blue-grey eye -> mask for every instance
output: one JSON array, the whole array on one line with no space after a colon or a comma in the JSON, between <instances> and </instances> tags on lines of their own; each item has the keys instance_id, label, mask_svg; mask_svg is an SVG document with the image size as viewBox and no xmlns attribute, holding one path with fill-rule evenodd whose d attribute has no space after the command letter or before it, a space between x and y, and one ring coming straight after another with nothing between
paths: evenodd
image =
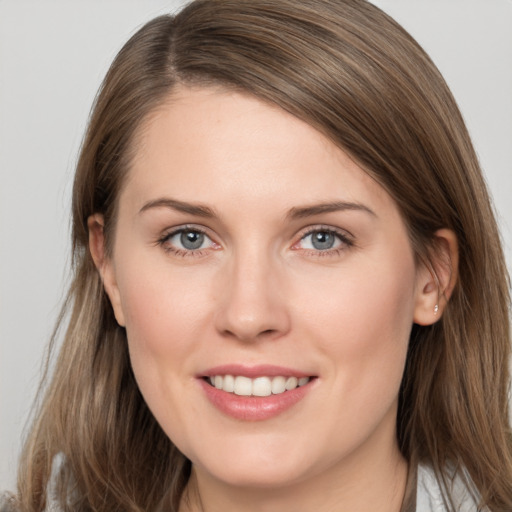
<instances>
[{"instance_id":1,"label":"blue-grey eye","mask_svg":"<svg viewBox=\"0 0 512 512\"><path fill-rule=\"evenodd\" d=\"M189 230L183 230L180 234L179 240L183 248L187 250L196 250L200 248L204 244L205 236L203 233L197 231Z\"/></svg>"},{"instance_id":2,"label":"blue-grey eye","mask_svg":"<svg viewBox=\"0 0 512 512\"><path fill-rule=\"evenodd\" d=\"M162 244L171 250L182 251L187 251L194 252L203 249L216 248L217 246L211 239L210 237L198 229L188 228L183 228L175 231L164 237Z\"/></svg>"},{"instance_id":3,"label":"blue-grey eye","mask_svg":"<svg viewBox=\"0 0 512 512\"><path fill-rule=\"evenodd\" d=\"M320 229L309 233L303 237L300 244L302 249L322 251L337 248L344 242L341 236L332 231Z\"/></svg>"},{"instance_id":4,"label":"blue-grey eye","mask_svg":"<svg viewBox=\"0 0 512 512\"><path fill-rule=\"evenodd\" d=\"M329 232L323 231L319 231L321 232L316 232L311 235L311 242L313 247L318 250L324 250L332 248L334 245L336 240L334 234Z\"/></svg>"}]
</instances>

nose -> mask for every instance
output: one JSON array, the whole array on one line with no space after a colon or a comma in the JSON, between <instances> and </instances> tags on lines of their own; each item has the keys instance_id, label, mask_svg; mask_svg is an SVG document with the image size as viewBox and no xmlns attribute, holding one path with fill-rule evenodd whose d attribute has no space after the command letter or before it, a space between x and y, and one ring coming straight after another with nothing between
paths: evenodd
<instances>
[{"instance_id":1,"label":"nose","mask_svg":"<svg viewBox=\"0 0 512 512\"><path fill-rule=\"evenodd\" d=\"M264 339L276 339L287 333L290 328L290 317L279 263L275 261L269 256L253 251L253 254L240 254L234 257L221 277L217 293L218 300L215 321L217 331L222 335L246 342L250 342Z\"/></svg>"}]
</instances>

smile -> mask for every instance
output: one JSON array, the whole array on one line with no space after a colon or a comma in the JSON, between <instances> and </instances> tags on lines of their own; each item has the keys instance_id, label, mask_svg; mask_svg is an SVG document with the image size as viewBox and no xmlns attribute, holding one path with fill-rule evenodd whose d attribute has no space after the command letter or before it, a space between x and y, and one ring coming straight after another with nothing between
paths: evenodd
<instances>
[{"instance_id":1,"label":"smile","mask_svg":"<svg viewBox=\"0 0 512 512\"><path fill-rule=\"evenodd\" d=\"M272 377L268 376L263 376L255 378L251 378L244 376L222 375L208 376L208 382L217 389L240 396L247 396L266 397L272 395L279 395L305 385L310 381L310 377L303 377L299 378L292 376L276 376Z\"/></svg>"}]
</instances>

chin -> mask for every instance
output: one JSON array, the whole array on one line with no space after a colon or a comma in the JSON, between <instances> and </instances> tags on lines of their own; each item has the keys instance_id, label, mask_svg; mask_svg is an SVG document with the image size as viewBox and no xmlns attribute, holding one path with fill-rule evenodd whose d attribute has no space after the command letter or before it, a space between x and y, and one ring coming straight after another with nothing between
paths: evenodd
<instances>
[{"instance_id":1,"label":"chin","mask_svg":"<svg viewBox=\"0 0 512 512\"><path fill-rule=\"evenodd\" d=\"M292 447L288 446L286 450L274 450L255 445L253 449L246 449L230 450L229 454L222 457L217 456L192 462L199 472L205 472L215 479L221 481L226 485L244 488L281 488L298 483L323 470L319 466L326 464L308 460L307 454L296 446Z\"/></svg>"},{"instance_id":2,"label":"chin","mask_svg":"<svg viewBox=\"0 0 512 512\"><path fill-rule=\"evenodd\" d=\"M230 486L244 488L265 489L282 488L299 482L305 479L308 472L301 471L297 468L292 468L287 465L282 465L273 463L273 467L266 466L262 468L259 464L257 467L250 465L238 466L235 468L211 468L210 474L215 478ZM209 471L205 467L204 471Z\"/></svg>"}]
</instances>

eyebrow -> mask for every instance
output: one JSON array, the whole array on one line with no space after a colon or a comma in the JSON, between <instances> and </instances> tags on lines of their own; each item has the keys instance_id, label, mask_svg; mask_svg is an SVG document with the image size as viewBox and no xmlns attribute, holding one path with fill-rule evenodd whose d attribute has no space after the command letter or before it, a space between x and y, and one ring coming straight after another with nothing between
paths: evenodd
<instances>
[{"instance_id":1,"label":"eyebrow","mask_svg":"<svg viewBox=\"0 0 512 512\"><path fill-rule=\"evenodd\" d=\"M365 205L359 203L340 201L335 201L331 202L323 203L302 207L294 207L288 212L287 217L291 219L300 219L326 213L342 211L362 211L376 217L375 212Z\"/></svg>"},{"instance_id":2,"label":"eyebrow","mask_svg":"<svg viewBox=\"0 0 512 512\"><path fill-rule=\"evenodd\" d=\"M154 208L166 208L175 210L184 213L200 217L209 218L215 217L214 211L209 207L199 204L195 204L184 202L169 198L160 198L158 199L152 200L144 204L142 208L140 209L139 214Z\"/></svg>"},{"instance_id":3,"label":"eyebrow","mask_svg":"<svg viewBox=\"0 0 512 512\"><path fill-rule=\"evenodd\" d=\"M287 213L286 218L293 220L301 219L327 213L342 211L363 211L373 216L377 216L371 209L364 205L359 203L340 201L334 201L299 207L293 207ZM192 215L205 218L214 218L217 214L209 207L204 205L185 202L170 198L159 198L145 203L139 212L139 214L151 209L158 208L166 208Z\"/></svg>"}]
</instances>

